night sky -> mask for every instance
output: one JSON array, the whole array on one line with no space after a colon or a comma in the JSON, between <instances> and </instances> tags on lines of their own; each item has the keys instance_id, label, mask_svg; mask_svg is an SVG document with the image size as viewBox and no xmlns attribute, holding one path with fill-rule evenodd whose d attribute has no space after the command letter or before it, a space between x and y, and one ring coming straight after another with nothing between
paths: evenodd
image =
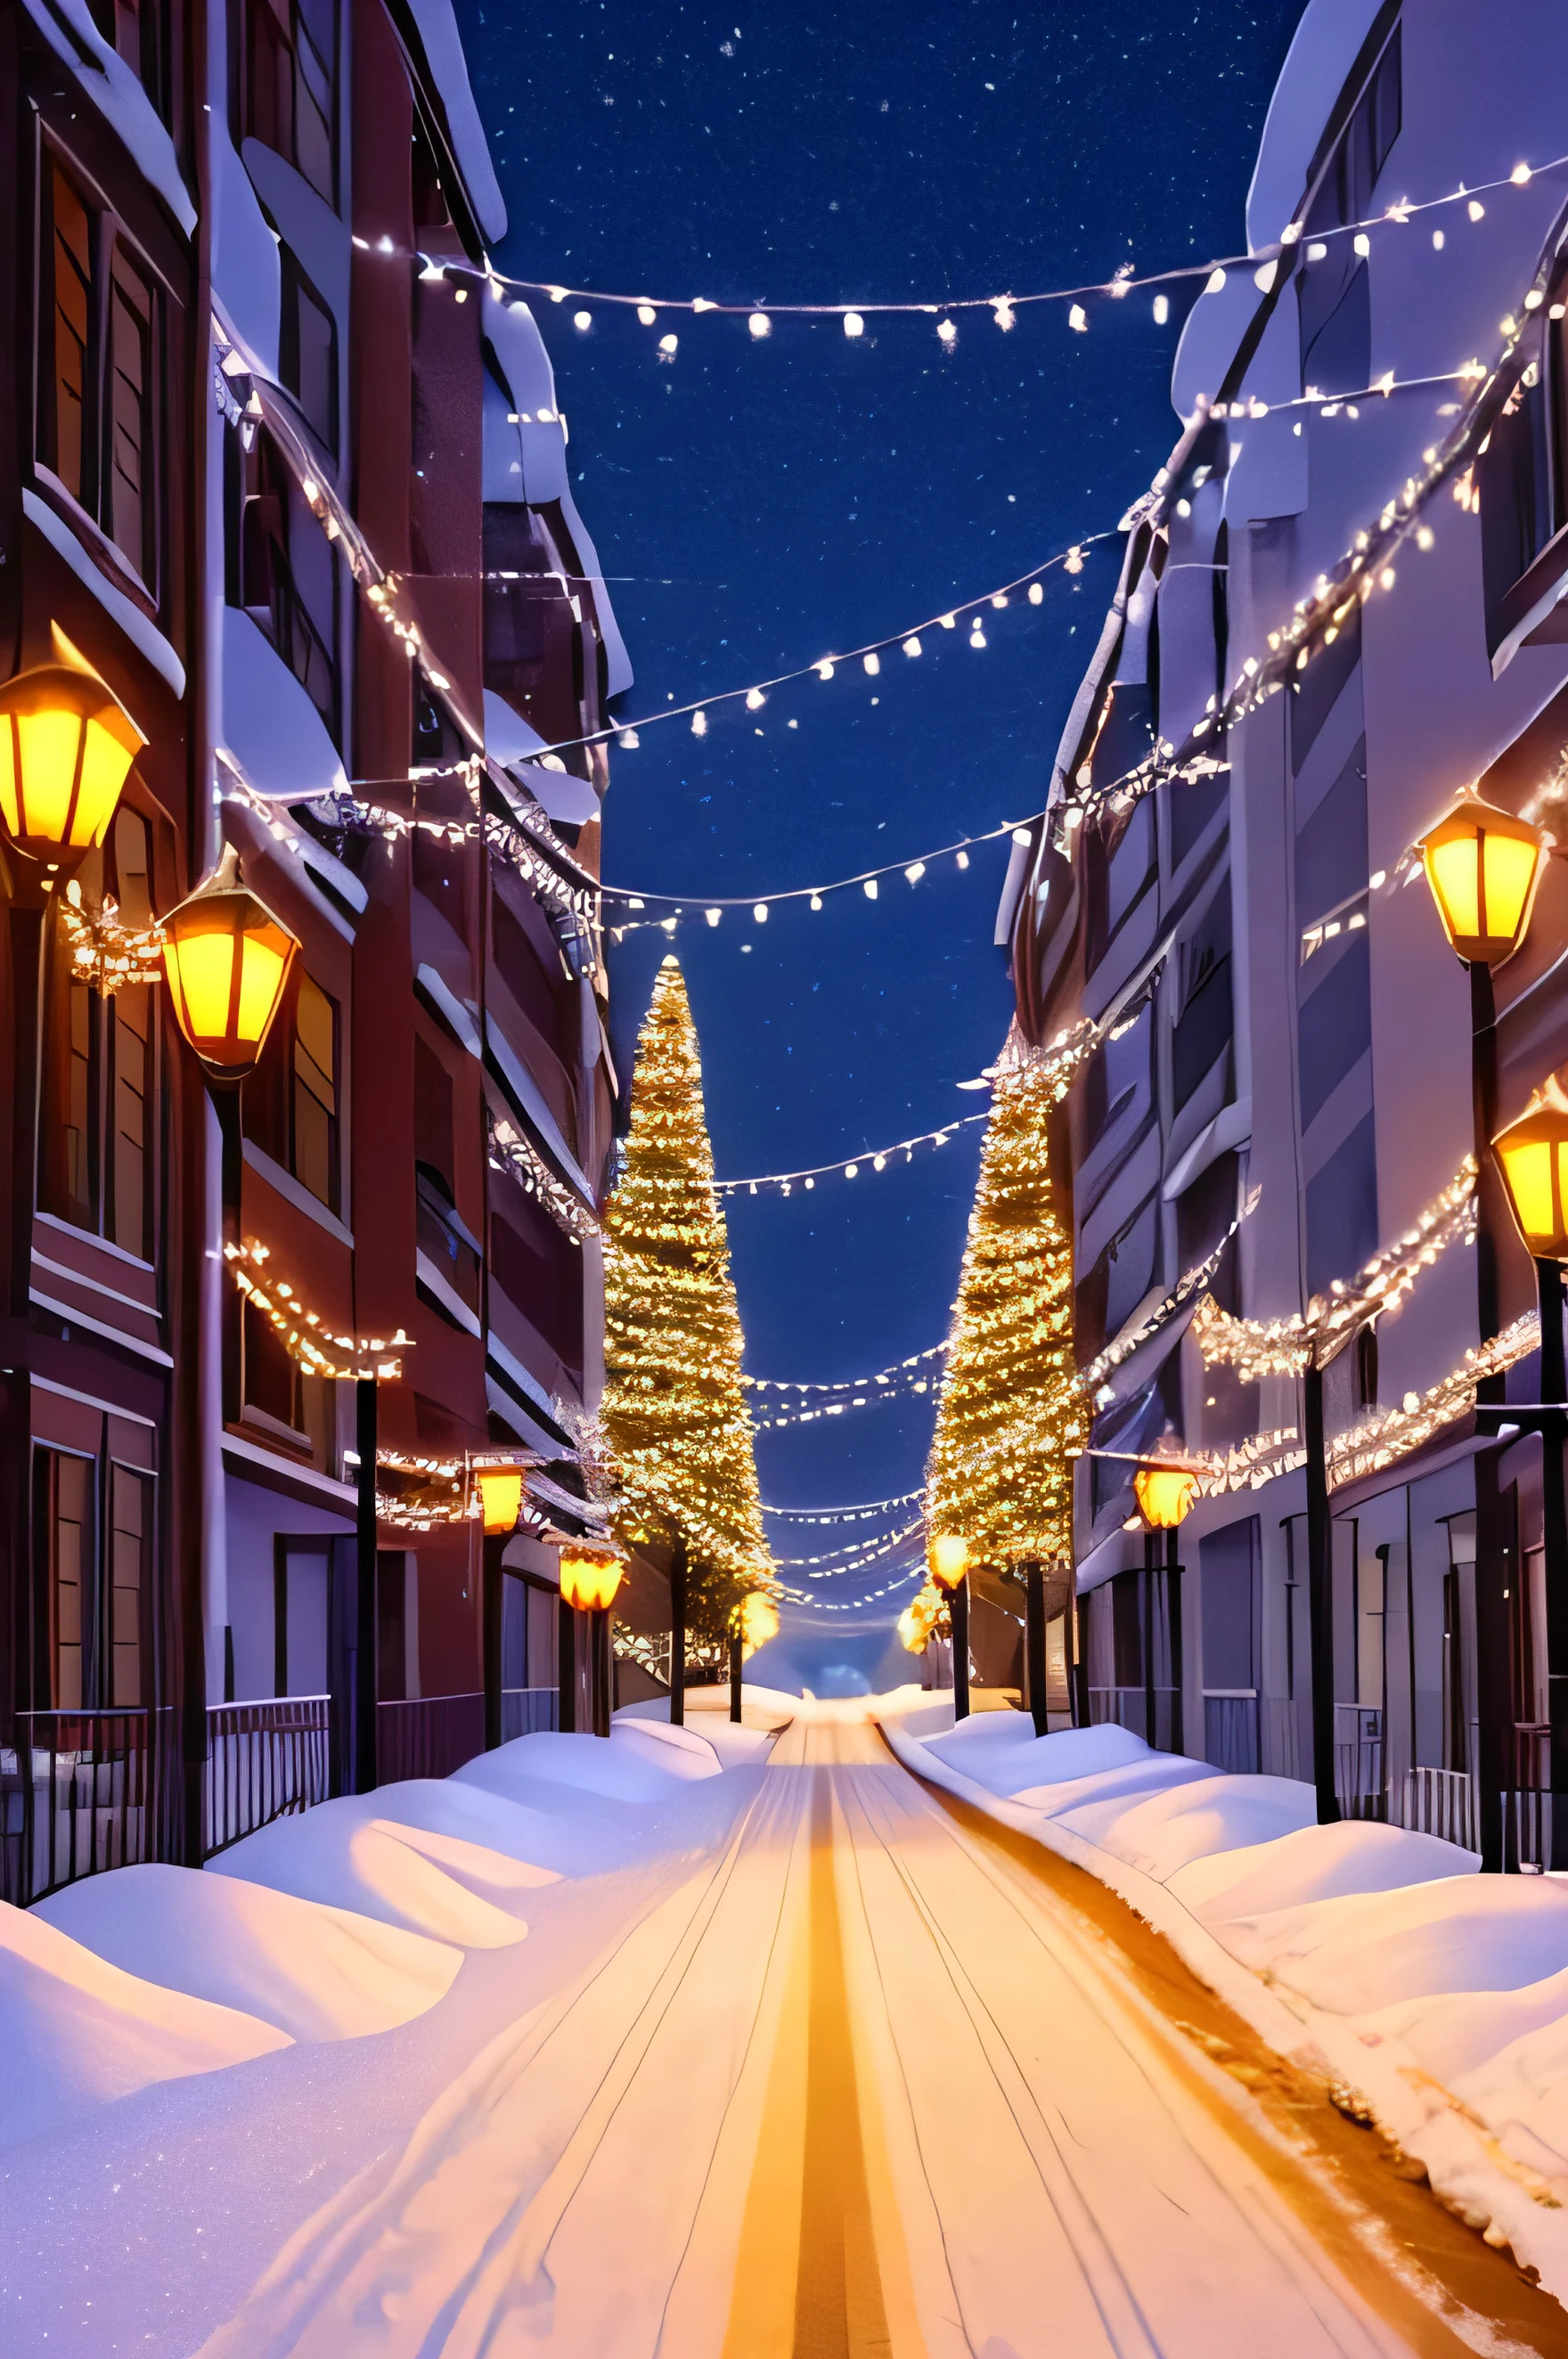
<instances>
[{"instance_id":1,"label":"night sky","mask_svg":"<svg viewBox=\"0 0 1568 2359\"><path fill-rule=\"evenodd\" d=\"M1127 261L1144 273L1241 250L1244 198L1267 107L1301 0L1130 0L1101 11L988 0L868 0L751 12L625 0L456 0L473 80L510 213L501 270L606 292L748 303L962 299L1106 279ZM944 353L928 315L876 321L852 343L836 321L781 321L758 342L740 319L663 313L651 330L618 305L536 303L569 425L574 495L596 543L637 679L618 712L627 721L893 633L1006 582L1119 517L1171 449L1170 359L1195 281L1172 287L1170 323L1155 326L1149 292L1087 302L1088 333L1070 330L1064 303L1023 310L1007 334L986 311L959 313L957 347ZM1058 734L1102 619L1120 545L1113 542L1075 578L1050 576L1043 605L986 614L984 653L963 632L923 634L924 655L774 692L759 713L726 706L700 741L683 720L642 729L639 750L613 753L604 862L606 882L659 892L758 896L918 856L1039 810ZM702 1039L709 1122L720 1176L790 1169L877 1147L985 1104L954 1085L982 1071L1005 1038L1011 994L992 937L1007 842L879 891L681 929L677 940ZM975 1126L936 1153L791 1196L732 1199L730 1235L752 1373L821 1379L864 1375L942 1337L955 1288L979 1148ZM879 1498L919 1484L931 1422L929 1396L758 1439L764 1499L794 1506ZM666 936L630 932L612 957L615 1047L623 1075ZM831 1686L882 1651L838 1615L812 1617L827 1648L786 1630L800 1676ZM841 1528L772 1527L776 1547L793 1555L853 1536ZM851 1573L837 1594L859 1597L887 1574Z\"/></svg>"}]
</instances>

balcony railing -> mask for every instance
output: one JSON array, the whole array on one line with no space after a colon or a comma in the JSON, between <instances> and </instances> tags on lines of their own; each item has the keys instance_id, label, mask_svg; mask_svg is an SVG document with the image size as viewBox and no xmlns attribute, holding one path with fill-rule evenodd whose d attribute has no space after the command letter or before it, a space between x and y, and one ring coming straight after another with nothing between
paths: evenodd
<instances>
[{"instance_id":1,"label":"balcony railing","mask_svg":"<svg viewBox=\"0 0 1568 2359\"><path fill-rule=\"evenodd\" d=\"M328 1798L330 1775L330 1698L283 1698L210 1707L207 1712L207 1754L204 1782L204 1854L210 1858L281 1815L299 1812Z\"/></svg>"},{"instance_id":2,"label":"balcony railing","mask_svg":"<svg viewBox=\"0 0 1568 2359\"><path fill-rule=\"evenodd\" d=\"M501 1738L505 1744L525 1734L556 1731L559 1720L559 1690L556 1686L503 1690Z\"/></svg>"},{"instance_id":3,"label":"balcony railing","mask_svg":"<svg viewBox=\"0 0 1568 2359\"><path fill-rule=\"evenodd\" d=\"M174 1712L136 1710L24 1713L16 1715L15 1745L0 1750L0 1897L22 1907L80 1877L125 1864L169 1856L174 1845L179 1776Z\"/></svg>"},{"instance_id":4,"label":"balcony railing","mask_svg":"<svg viewBox=\"0 0 1568 2359\"><path fill-rule=\"evenodd\" d=\"M444 1778L485 1749L485 1699L483 1691L463 1694L379 1702L376 1714L377 1781L387 1784L415 1778Z\"/></svg>"}]
</instances>

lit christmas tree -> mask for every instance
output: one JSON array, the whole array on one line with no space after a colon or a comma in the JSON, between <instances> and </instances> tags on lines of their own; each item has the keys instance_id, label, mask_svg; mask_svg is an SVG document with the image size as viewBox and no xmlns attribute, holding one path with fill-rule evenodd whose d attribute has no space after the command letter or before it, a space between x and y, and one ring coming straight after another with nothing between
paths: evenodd
<instances>
[{"instance_id":1,"label":"lit christmas tree","mask_svg":"<svg viewBox=\"0 0 1568 2359\"><path fill-rule=\"evenodd\" d=\"M626 1540L669 1546L677 1645L672 1648L671 1712L679 1716L684 1624L706 1639L726 1642L731 1615L745 1593L768 1581L772 1566L763 1529L751 1419L742 1372L743 1339L704 1115L699 1049L680 964L670 955L663 962L638 1041L622 1174L605 1209L606 1379L601 1412L622 1502L616 1527Z\"/></svg>"},{"instance_id":2,"label":"lit christmas tree","mask_svg":"<svg viewBox=\"0 0 1568 2359\"><path fill-rule=\"evenodd\" d=\"M993 1102L969 1229L927 1478L926 1515L929 1531L961 1535L968 1543L971 1563L1004 1571L1070 1559L1073 1461L1087 1440L1088 1410L1073 1362L1070 1207L1051 1174L1050 1119L1071 1079L1072 1061L1029 1049L1014 1032L993 1071Z\"/></svg>"}]
</instances>

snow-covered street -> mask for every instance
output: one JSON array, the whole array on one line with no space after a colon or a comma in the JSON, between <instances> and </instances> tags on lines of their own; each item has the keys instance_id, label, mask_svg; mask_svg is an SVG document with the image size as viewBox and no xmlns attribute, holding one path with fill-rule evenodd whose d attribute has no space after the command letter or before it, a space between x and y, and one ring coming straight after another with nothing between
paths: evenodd
<instances>
[{"instance_id":1,"label":"snow-covered street","mask_svg":"<svg viewBox=\"0 0 1568 2359\"><path fill-rule=\"evenodd\" d=\"M1563 2348L1561 2313L1268 2050L1116 1897L1027 1841L935 1793L894 1761L864 1704L803 1706L773 1742L699 1710L691 1735L619 1721L615 1742L528 1738L441 1787L390 1788L368 1844L365 1798L279 1823L217 1886L291 1901L302 1943L336 1875L343 1903L419 1948L419 1912L448 1913L448 1959L414 2013L384 2028L393 1971L377 1952L375 2016L338 2018L214 2071L186 2068L5 2155L3 2299L9 2349L99 2354L445 2354L505 2359L544 2343L566 2354L1356 2354ZM98 1882L98 1947L125 1940L136 1872ZM202 1971L166 1949L158 1981L191 1991Z\"/></svg>"}]
</instances>

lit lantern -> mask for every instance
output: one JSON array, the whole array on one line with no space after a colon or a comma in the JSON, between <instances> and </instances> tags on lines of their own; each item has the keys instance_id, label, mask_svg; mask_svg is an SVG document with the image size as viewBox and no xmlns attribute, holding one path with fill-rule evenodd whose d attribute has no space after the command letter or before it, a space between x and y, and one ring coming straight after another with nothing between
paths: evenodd
<instances>
[{"instance_id":1,"label":"lit lantern","mask_svg":"<svg viewBox=\"0 0 1568 2359\"><path fill-rule=\"evenodd\" d=\"M16 850L54 874L74 865L83 853L103 842L132 762L147 740L103 682L89 669L57 662L29 669L0 686L0 818Z\"/></svg>"},{"instance_id":2,"label":"lit lantern","mask_svg":"<svg viewBox=\"0 0 1568 2359\"><path fill-rule=\"evenodd\" d=\"M1421 846L1426 876L1453 949L1465 962L1495 967L1511 957L1522 941L1547 853L1541 830L1474 797L1465 797L1431 832Z\"/></svg>"},{"instance_id":3,"label":"lit lantern","mask_svg":"<svg viewBox=\"0 0 1568 2359\"><path fill-rule=\"evenodd\" d=\"M474 1483L479 1495L484 1532L488 1536L496 1536L513 1531L520 1510L523 1487L523 1468L516 1462L498 1462L475 1465L473 1470Z\"/></svg>"},{"instance_id":4,"label":"lit lantern","mask_svg":"<svg viewBox=\"0 0 1568 2359\"><path fill-rule=\"evenodd\" d=\"M561 1592L564 1603L579 1611L606 1611L613 1603L622 1581L622 1564L619 1557L572 1546L563 1550L560 1559Z\"/></svg>"},{"instance_id":5,"label":"lit lantern","mask_svg":"<svg viewBox=\"0 0 1568 2359\"><path fill-rule=\"evenodd\" d=\"M1568 1261L1568 1097L1555 1073L1535 1093L1522 1115L1497 1136L1493 1143L1516 1223L1530 1255L1538 1260Z\"/></svg>"},{"instance_id":6,"label":"lit lantern","mask_svg":"<svg viewBox=\"0 0 1568 2359\"><path fill-rule=\"evenodd\" d=\"M968 1549L966 1541L959 1535L940 1534L932 1537L928 1547L928 1560L933 1580L944 1590L953 1591L963 1582L968 1569Z\"/></svg>"},{"instance_id":7,"label":"lit lantern","mask_svg":"<svg viewBox=\"0 0 1568 2359\"><path fill-rule=\"evenodd\" d=\"M1139 1465L1134 1478L1135 1495L1145 1520L1152 1528L1171 1530L1183 1521L1197 1490L1199 1476L1191 1469L1158 1464Z\"/></svg>"},{"instance_id":8,"label":"lit lantern","mask_svg":"<svg viewBox=\"0 0 1568 2359\"><path fill-rule=\"evenodd\" d=\"M773 1599L763 1590L752 1590L746 1593L739 1607L739 1625L743 1647L746 1654L752 1654L778 1636L780 1625L778 1608Z\"/></svg>"},{"instance_id":9,"label":"lit lantern","mask_svg":"<svg viewBox=\"0 0 1568 2359\"><path fill-rule=\"evenodd\" d=\"M257 1062L280 1001L298 941L265 906L239 883L237 853L229 845L216 870L163 920L165 969L176 1016L184 1035L200 1058L223 1080L241 1080Z\"/></svg>"}]
</instances>

